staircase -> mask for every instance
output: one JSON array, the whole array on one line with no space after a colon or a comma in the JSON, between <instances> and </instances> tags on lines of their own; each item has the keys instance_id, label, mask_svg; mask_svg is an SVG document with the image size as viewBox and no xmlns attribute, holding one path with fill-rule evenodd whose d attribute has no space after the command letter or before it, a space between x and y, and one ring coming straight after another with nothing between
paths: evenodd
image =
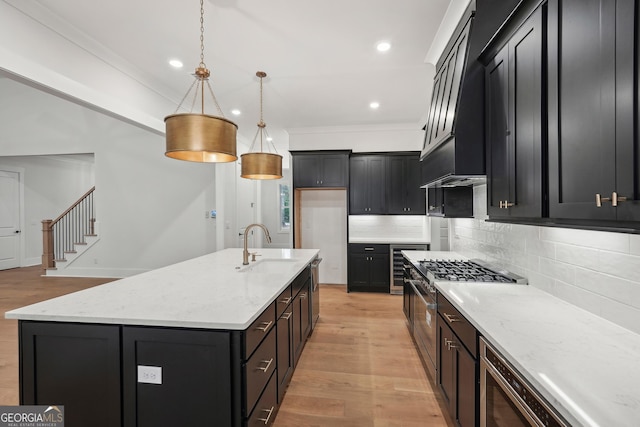
<instances>
[{"instance_id":1,"label":"staircase","mask_svg":"<svg viewBox=\"0 0 640 427\"><path fill-rule=\"evenodd\" d=\"M93 195L96 187L93 187L57 218L53 220L43 220L43 248L42 263L46 276L64 276L64 270L67 268L87 250L99 240L95 227L95 215Z\"/></svg>"}]
</instances>

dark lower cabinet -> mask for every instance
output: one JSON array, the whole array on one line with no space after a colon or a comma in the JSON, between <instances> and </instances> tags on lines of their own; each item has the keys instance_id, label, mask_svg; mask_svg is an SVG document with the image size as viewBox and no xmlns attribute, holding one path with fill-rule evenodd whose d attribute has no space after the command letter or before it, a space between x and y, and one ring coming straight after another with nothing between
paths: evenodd
<instances>
[{"instance_id":1,"label":"dark lower cabinet","mask_svg":"<svg viewBox=\"0 0 640 427\"><path fill-rule=\"evenodd\" d=\"M279 403L278 399L277 384L277 375L273 374L247 422L247 427L258 427L272 424L275 418ZM214 424L217 425L224 425L222 424Z\"/></svg>"},{"instance_id":2,"label":"dark lower cabinet","mask_svg":"<svg viewBox=\"0 0 640 427\"><path fill-rule=\"evenodd\" d=\"M436 351L437 365L437 380L450 414L458 427L477 427L479 418L479 388L478 337L476 329L440 294L438 295L437 338L438 342Z\"/></svg>"},{"instance_id":3,"label":"dark lower cabinet","mask_svg":"<svg viewBox=\"0 0 640 427\"><path fill-rule=\"evenodd\" d=\"M123 327L123 400L124 426L149 427L163 425L203 425L203 420L210 420L213 426L214 419L222 425L233 425L232 403L232 366L230 348L230 333L226 332L142 327ZM160 377L156 383L149 382L140 371L141 367L157 367L161 369ZM251 396L252 389L248 388L247 395Z\"/></svg>"},{"instance_id":4,"label":"dark lower cabinet","mask_svg":"<svg viewBox=\"0 0 640 427\"><path fill-rule=\"evenodd\" d=\"M359 244L348 244L348 291L379 292L390 293L390 274L389 245L371 244L373 245Z\"/></svg>"},{"instance_id":5,"label":"dark lower cabinet","mask_svg":"<svg viewBox=\"0 0 640 427\"><path fill-rule=\"evenodd\" d=\"M20 321L20 405L65 405L65 426L72 427L94 426L99 427L117 427L122 425L121 388L120 326L104 325Z\"/></svg>"},{"instance_id":6,"label":"dark lower cabinet","mask_svg":"<svg viewBox=\"0 0 640 427\"><path fill-rule=\"evenodd\" d=\"M277 375L278 403L281 403L294 370L294 326L293 309L290 304L288 309L283 312L277 322Z\"/></svg>"}]
</instances>

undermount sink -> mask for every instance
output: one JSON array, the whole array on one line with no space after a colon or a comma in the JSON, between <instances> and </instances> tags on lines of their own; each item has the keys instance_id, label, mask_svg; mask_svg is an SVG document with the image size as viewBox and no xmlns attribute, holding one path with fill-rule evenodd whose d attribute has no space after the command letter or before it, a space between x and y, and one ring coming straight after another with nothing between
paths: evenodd
<instances>
[{"instance_id":1,"label":"undermount sink","mask_svg":"<svg viewBox=\"0 0 640 427\"><path fill-rule=\"evenodd\" d=\"M271 259L270 258L266 259L263 259L253 262L246 266L241 267L237 272L244 273L260 273L264 274L269 273L278 273L299 261L298 259L286 258L275 258Z\"/></svg>"}]
</instances>

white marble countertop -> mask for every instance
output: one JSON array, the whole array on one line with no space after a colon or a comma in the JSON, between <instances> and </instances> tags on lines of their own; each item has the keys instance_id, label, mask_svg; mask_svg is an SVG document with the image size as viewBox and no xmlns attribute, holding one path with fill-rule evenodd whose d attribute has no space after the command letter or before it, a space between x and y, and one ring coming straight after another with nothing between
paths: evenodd
<instances>
[{"instance_id":1,"label":"white marble countertop","mask_svg":"<svg viewBox=\"0 0 640 427\"><path fill-rule=\"evenodd\" d=\"M257 261L248 265L255 271L238 270L242 265L242 249L227 249L186 261L7 312L4 316L9 319L116 324L239 330L246 329L258 316L293 280L319 254L317 249L249 249L262 255Z\"/></svg>"},{"instance_id":2,"label":"white marble countertop","mask_svg":"<svg viewBox=\"0 0 640 427\"><path fill-rule=\"evenodd\" d=\"M431 242L429 240L422 237L418 238L413 238L406 237L402 238L382 237L350 237L348 243L380 244L428 244Z\"/></svg>"},{"instance_id":3,"label":"white marble countertop","mask_svg":"<svg viewBox=\"0 0 640 427\"><path fill-rule=\"evenodd\" d=\"M536 288L526 285L448 282L436 282L436 286L447 298L478 330L573 426L605 427L637 426L640 421L640 336ZM402 251L413 261L428 258L466 258L451 252Z\"/></svg>"}]
</instances>

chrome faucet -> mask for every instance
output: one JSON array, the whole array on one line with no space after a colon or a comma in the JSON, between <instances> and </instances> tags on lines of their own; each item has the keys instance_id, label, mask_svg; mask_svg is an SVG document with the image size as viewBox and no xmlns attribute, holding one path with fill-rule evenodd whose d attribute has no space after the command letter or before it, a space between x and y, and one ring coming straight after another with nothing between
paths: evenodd
<instances>
[{"instance_id":1,"label":"chrome faucet","mask_svg":"<svg viewBox=\"0 0 640 427\"><path fill-rule=\"evenodd\" d=\"M246 227L244 232L243 261L243 265L249 265L249 259L248 261L249 254L247 246L248 234L251 228L255 227L259 227L263 229L267 243L271 243L270 235L268 229L262 224L254 223L256 224L251 224Z\"/></svg>"}]
</instances>

